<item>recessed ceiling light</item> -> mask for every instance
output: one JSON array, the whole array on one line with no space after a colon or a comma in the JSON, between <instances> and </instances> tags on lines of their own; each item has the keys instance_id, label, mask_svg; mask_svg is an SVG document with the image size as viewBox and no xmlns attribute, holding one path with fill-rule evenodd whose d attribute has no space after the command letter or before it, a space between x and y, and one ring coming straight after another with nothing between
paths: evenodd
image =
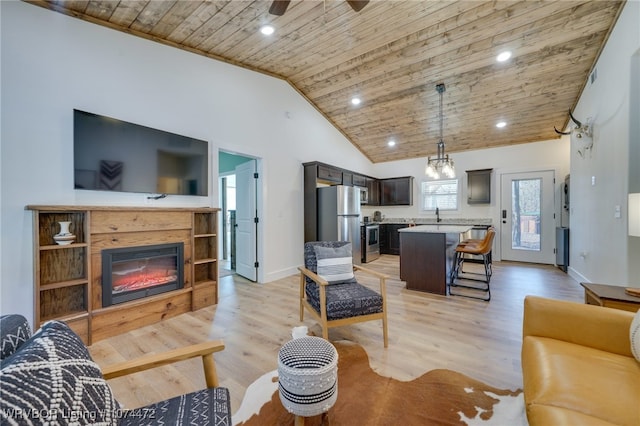
<instances>
[{"instance_id":1,"label":"recessed ceiling light","mask_svg":"<svg viewBox=\"0 0 640 426\"><path fill-rule=\"evenodd\" d=\"M260 32L264 35L271 35L275 32L275 28L273 26L269 25L265 25L260 28Z\"/></svg>"},{"instance_id":2,"label":"recessed ceiling light","mask_svg":"<svg viewBox=\"0 0 640 426\"><path fill-rule=\"evenodd\" d=\"M392 147L396 145L396 144L395 140L389 140L387 144L390 147Z\"/></svg>"},{"instance_id":3,"label":"recessed ceiling light","mask_svg":"<svg viewBox=\"0 0 640 426\"><path fill-rule=\"evenodd\" d=\"M351 103L354 105L359 105L361 103L361 99L357 97L355 97L351 99Z\"/></svg>"},{"instance_id":4,"label":"recessed ceiling light","mask_svg":"<svg viewBox=\"0 0 640 426\"><path fill-rule=\"evenodd\" d=\"M506 127L507 123L505 121L501 121L497 123L496 122L496 127L498 128L502 128Z\"/></svg>"},{"instance_id":5,"label":"recessed ceiling light","mask_svg":"<svg viewBox=\"0 0 640 426\"><path fill-rule=\"evenodd\" d=\"M511 52L509 51L504 51L497 56L496 59L499 62L503 62L507 60L511 57Z\"/></svg>"}]
</instances>

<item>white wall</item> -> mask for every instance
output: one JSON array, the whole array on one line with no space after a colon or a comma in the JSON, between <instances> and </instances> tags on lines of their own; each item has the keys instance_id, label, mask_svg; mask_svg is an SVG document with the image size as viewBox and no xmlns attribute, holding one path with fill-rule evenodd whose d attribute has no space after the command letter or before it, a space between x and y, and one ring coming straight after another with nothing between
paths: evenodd
<instances>
[{"instance_id":1,"label":"white wall","mask_svg":"<svg viewBox=\"0 0 640 426\"><path fill-rule=\"evenodd\" d=\"M640 193L640 120L635 120L630 120L629 126L630 130L629 163L629 193ZM640 237L628 237L628 280L630 286L640 287L640 269L640 241ZM636 78L632 78L630 94L631 103L630 108L630 117L640 117L640 77ZM640 49L638 49L632 58L631 71L631 75L640 76Z\"/></svg>"},{"instance_id":2,"label":"white wall","mask_svg":"<svg viewBox=\"0 0 640 426\"><path fill-rule=\"evenodd\" d=\"M439 216L444 219L466 218L471 219L482 219L489 218L500 233L500 174L545 170L554 170L556 179L556 222L560 227L561 202L559 192L565 176L569 171L569 137L562 137L562 139L497 148L469 151L450 154L455 163L457 177L460 181L461 195L458 212L442 211ZM424 172L426 163L426 158L415 159L384 163L374 165L374 176L381 178L399 176L414 176L414 204L410 206L365 207L362 215L373 215L373 211L378 210L388 218L435 218L433 212L420 212L420 183L426 179ZM466 170L484 169L492 167L491 203L486 205L467 205ZM500 260L500 240L496 237L494 259ZM518 131L507 127L504 131Z\"/></svg>"},{"instance_id":3,"label":"white wall","mask_svg":"<svg viewBox=\"0 0 640 426\"><path fill-rule=\"evenodd\" d=\"M590 116L594 121L593 149L582 158L578 154L577 140L572 140L571 159L571 202L570 273L577 279L600 283L640 286L637 275L629 275L630 265L640 262L640 246L627 243L627 196L630 186L638 188L639 183L630 184L630 176L638 176L637 172L629 169L640 167L638 163L629 161L632 143L637 145L639 134L631 135L632 123L637 123L640 119L637 115L639 98L636 96L631 105L631 87L637 87L640 74L636 71L632 74L633 58L640 48L640 1L630 1L625 4L624 9L596 65L597 78L593 84L587 83L573 115L581 121ZM617 219L614 214L616 206L620 206L621 216ZM633 109L636 116L629 116Z\"/></svg>"},{"instance_id":4,"label":"white wall","mask_svg":"<svg viewBox=\"0 0 640 426\"><path fill-rule=\"evenodd\" d=\"M262 158L265 208L263 212L264 238L261 243L263 280L267 281L291 274L302 261L303 225L302 162L318 160L365 171L372 166L356 149L288 84L280 80L85 22L22 2L3 0L0 4L1 30L1 121L1 233L0 312L20 312L31 318L33 299L33 265L31 213L24 209L29 204L110 205L145 205L144 195L73 190L72 112L75 108L209 141L210 147L212 192L210 197L171 196L153 203L159 206L218 206L217 163L218 148Z\"/></svg>"}]
</instances>

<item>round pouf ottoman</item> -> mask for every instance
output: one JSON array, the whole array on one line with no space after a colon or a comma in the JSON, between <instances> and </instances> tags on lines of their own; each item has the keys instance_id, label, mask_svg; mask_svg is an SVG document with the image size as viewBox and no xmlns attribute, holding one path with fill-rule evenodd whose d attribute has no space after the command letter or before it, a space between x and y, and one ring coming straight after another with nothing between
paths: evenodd
<instances>
[{"instance_id":1,"label":"round pouf ottoman","mask_svg":"<svg viewBox=\"0 0 640 426\"><path fill-rule=\"evenodd\" d=\"M337 398L337 371L338 353L334 346L323 338L309 336L295 339L288 342L280 349L278 359L279 391L280 399L284 407L291 413L296 414L296 424L302 424L305 418L325 413L333 406Z\"/></svg>"}]
</instances>

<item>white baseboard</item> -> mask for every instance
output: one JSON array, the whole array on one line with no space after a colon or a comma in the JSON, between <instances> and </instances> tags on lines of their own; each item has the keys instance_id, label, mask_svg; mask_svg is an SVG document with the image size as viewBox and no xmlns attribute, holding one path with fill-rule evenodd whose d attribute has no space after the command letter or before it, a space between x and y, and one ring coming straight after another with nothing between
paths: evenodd
<instances>
[{"instance_id":1,"label":"white baseboard","mask_svg":"<svg viewBox=\"0 0 640 426\"><path fill-rule=\"evenodd\" d=\"M277 271L270 272L265 275L264 283L266 283L284 278L292 275L296 275L300 273L296 266L287 268Z\"/></svg>"},{"instance_id":2,"label":"white baseboard","mask_svg":"<svg viewBox=\"0 0 640 426\"><path fill-rule=\"evenodd\" d=\"M591 281L586 277L581 274L573 268L570 265L567 272L570 277L579 282L583 282L590 283Z\"/></svg>"}]
</instances>

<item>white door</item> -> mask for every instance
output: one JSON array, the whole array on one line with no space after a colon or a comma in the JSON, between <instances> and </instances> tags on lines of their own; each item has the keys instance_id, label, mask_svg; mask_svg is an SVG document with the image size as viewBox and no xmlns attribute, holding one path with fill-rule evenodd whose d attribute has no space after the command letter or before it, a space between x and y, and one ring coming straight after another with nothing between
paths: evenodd
<instances>
[{"instance_id":1,"label":"white door","mask_svg":"<svg viewBox=\"0 0 640 426\"><path fill-rule=\"evenodd\" d=\"M555 260L554 248L555 242L554 171L547 171L507 174L501 175L501 254L502 260L508 260L548 264L554 264Z\"/></svg>"},{"instance_id":2,"label":"white door","mask_svg":"<svg viewBox=\"0 0 640 426\"><path fill-rule=\"evenodd\" d=\"M256 169L256 161L252 160L235 167L236 180L236 273L250 280L257 281L257 223L256 192L257 178L255 177Z\"/></svg>"}]
</instances>

